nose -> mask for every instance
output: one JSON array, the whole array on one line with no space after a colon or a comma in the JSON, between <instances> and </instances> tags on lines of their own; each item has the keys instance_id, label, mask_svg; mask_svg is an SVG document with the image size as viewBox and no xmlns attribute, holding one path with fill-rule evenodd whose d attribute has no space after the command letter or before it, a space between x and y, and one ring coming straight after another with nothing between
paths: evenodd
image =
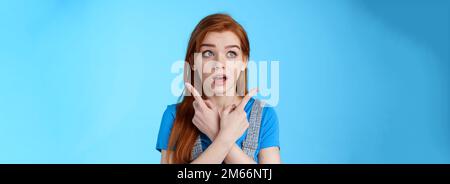
<instances>
[{"instance_id":1,"label":"nose","mask_svg":"<svg viewBox=\"0 0 450 184\"><path fill-rule=\"evenodd\" d=\"M214 68L213 68L215 72L222 70L225 70L224 64L222 62L216 61L218 62L215 62Z\"/></svg>"},{"instance_id":2,"label":"nose","mask_svg":"<svg viewBox=\"0 0 450 184\"><path fill-rule=\"evenodd\" d=\"M226 58L224 54L218 54L217 61L216 63L215 61L214 69L216 70L221 69L225 69L226 62Z\"/></svg>"}]
</instances>

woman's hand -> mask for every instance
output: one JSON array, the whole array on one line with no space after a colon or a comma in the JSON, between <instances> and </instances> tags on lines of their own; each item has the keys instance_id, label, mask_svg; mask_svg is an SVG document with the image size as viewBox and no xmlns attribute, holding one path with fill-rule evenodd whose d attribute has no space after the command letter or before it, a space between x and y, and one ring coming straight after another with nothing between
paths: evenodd
<instances>
[{"instance_id":1,"label":"woman's hand","mask_svg":"<svg viewBox=\"0 0 450 184\"><path fill-rule=\"evenodd\" d=\"M195 114L192 120L193 124L212 141L215 139L219 131L219 114L217 109L215 105L208 100L203 100L198 92L191 84L187 83L185 83L186 88L190 91L193 96L194 96L195 100L193 103L194 111L195 109Z\"/></svg>"},{"instance_id":2,"label":"woman's hand","mask_svg":"<svg viewBox=\"0 0 450 184\"><path fill-rule=\"evenodd\" d=\"M219 135L225 140L234 142L240 138L249 126L247 119L247 114L244 109L247 103L251 98L252 96L256 94L257 90L253 89L245 96L237 107L233 104L226 107L222 112L220 118L220 130Z\"/></svg>"}]
</instances>

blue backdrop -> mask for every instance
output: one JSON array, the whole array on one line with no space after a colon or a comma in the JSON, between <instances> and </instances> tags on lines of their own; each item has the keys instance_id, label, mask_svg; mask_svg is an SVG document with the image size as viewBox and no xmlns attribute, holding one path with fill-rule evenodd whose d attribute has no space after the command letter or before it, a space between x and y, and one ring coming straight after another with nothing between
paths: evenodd
<instances>
[{"instance_id":1,"label":"blue backdrop","mask_svg":"<svg viewBox=\"0 0 450 184\"><path fill-rule=\"evenodd\" d=\"M0 163L159 163L160 155L154 148L162 114L167 104L176 103L177 97L171 94L170 85L176 74L169 72L173 62L183 59L190 33L200 19L211 13L224 12L231 14L246 28L250 38L252 60L280 60L280 100L276 108L279 117L282 160L286 163L450 163L450 130L449 1L443 0L364 0L254 1L170 1L158 2L142 0L121 1L105 0L0 0Z\"/></svg>"}]
</instances>

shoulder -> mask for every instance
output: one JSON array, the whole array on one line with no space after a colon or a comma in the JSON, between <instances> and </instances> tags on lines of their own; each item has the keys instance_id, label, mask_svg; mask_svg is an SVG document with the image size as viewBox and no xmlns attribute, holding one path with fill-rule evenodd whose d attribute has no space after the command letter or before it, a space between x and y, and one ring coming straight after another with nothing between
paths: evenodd
<instances>
[{"instance_id":1,"label":"shoulder","mask_svg":"<svg viewBox=\"0 0 450 184\"><path fill-rule=\"evenodd\" d=\"M269 105L270 104L265 104L262 113L262 118L263 124L278 124L278 119L276 111L274 107Z\"/></svg>"},{"instance_id":2,"label":"shoulder","mask_svg":"<svg viewBox=\"0 0 450 184\"><path fill-rule=\"evenodd\" d=\"M267 104L263 108L261 121L260 136L260 149L276 146L280 147L279 138L279 122L277 114L274 107L271 106Z\"/></svg>"},{"instance_id":3,"label":"shoulder","mask_svg":"<svg viewBox=\"0 0 450 184\"><path fill-rule=\"evenodd\" d=\"M168 115L169 117L169 115L173 117L175 117L177 104L170 104L169 106L168 104L164 112L164 115Z\"/></svg>"},{"instance_id":4,"label":"shoulder","mask_svg":"<svg viewBox=\"0 0 450 184\"><path fill-rule=\"evenodd\" d=\"M177 104L170 104L172 105L167 105L167 106L163 114L161 124L161 128L166 127L171 128L172 125L176 115L176 110Z\"/></svg>"},{"instance_id":5,"label":"shoulder","mask_svg":"<svg viewBox=\"0 0 450 184\"><path fill-rule=\"evenodd\" d=\"M266 103L262 100L252 98L248 103L246 106L246 112L251 114L253 109L254 105L260 104L263 105L262 111L261 114L261 125L262 127L273 126L277 126L278 122L278 119L276 111L274 107Z\"/></svg>"},{"instance_id":6,"label":"shoulder","mask_svg":"<svg viewBox=\"0 0 450 184\"><path fill-rule=\"evenodd\" d=\"M169 138L173 124L176 114L176 110L177 104L170 104L172 105L167 105L167 106L162 116L157 142L156 149L159 151L167 149L168 143Z\"/></svg>"}]
</instances>

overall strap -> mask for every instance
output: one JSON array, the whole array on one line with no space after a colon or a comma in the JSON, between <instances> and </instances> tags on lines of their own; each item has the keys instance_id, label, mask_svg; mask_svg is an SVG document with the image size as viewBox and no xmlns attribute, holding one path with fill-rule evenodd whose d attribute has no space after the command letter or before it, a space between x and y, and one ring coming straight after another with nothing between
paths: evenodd
<instances>
[{"instance_id":1,"label":"overall strap","mask_svg":"<svg viewBox=\"0 0 450 184\"><path fill-rule=\"evenodd\" d=\"M195 142L194 146L191 153L191 159L194 160L201 154L203 150L202 151L202 147L200 135L198 135Z\"/></svg>"},{"instance_id":2,"label":"overall strap","mask_svg":"<svg viewBox=\"0 0 450 184\"><path fill-rule=\"evenodd\" d=\"M264 106L264 102L255 99L255 100L253 104L250 116L249 125L246 138L245 139L242 144L242 150L249 156L255 160L255 153L258 147L258 142L260 130L261 125L262 113Z\"/></svg>"}]
</instances>

